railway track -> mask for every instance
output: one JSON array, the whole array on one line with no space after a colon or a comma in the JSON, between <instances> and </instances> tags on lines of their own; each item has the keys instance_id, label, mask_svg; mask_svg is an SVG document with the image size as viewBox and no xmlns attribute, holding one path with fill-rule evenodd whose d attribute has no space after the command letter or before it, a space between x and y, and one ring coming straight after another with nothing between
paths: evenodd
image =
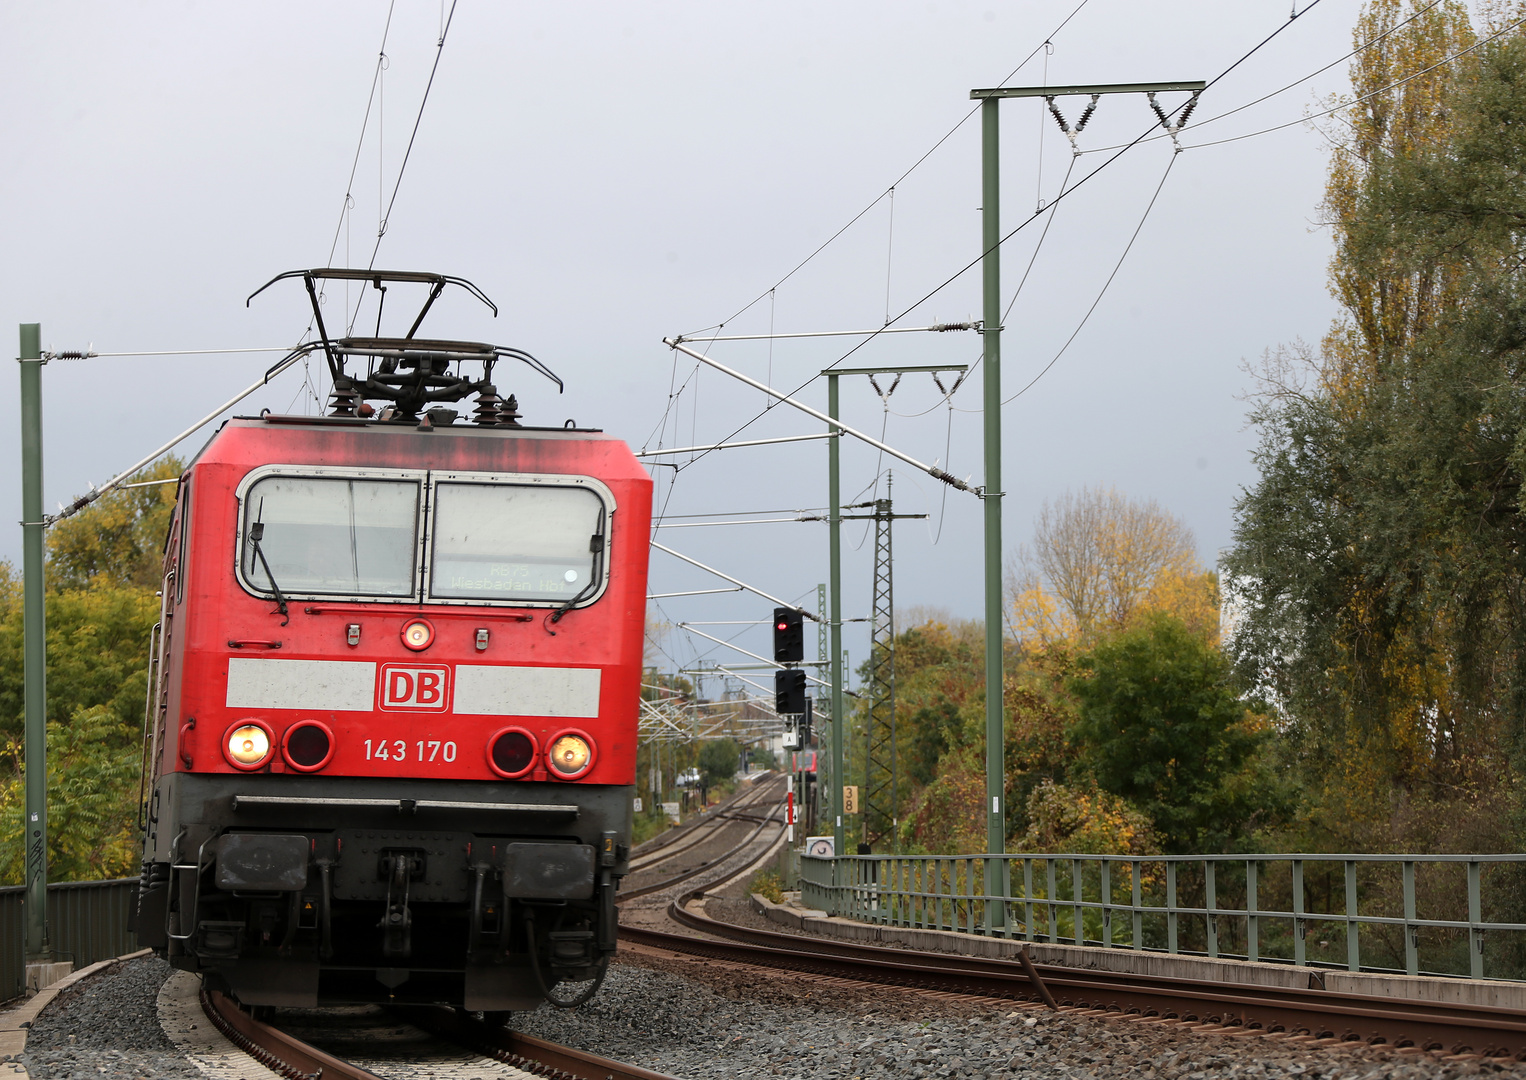
<instances>
[{"instance_id":1,"label":"railway track","mask_svg":"<svg viewBox=\"0 0 1526 1080\"><path fill-rule=\"evenodd\" d=\"M505 1077L541 1076L565 1080L673 1080L663 1074L597 1056L473 1019L468 1015L448 1008L340 1009L277 1013L274 1022L258 1018L229 997L203 989L200 1003L210 1021L233 1044L272 1071L291 1080L407 1080L414 1075L435 1077L442 1067L461 1068L470 1064L475 1074ZM677 859L714 840L718 832L735 823L755 825L740 842L673 875L622 894L622 901L649 895L693 879L724 864L752 844L767 825L778 825L777 807L761 807L777 785L760 779L741 799L711 815L677 837L648 849L648 859L636 861L636 873Z\"/></svg>"},{"instance_id":2,"label":"railway track","mask_svg":"<svg viewBox=\"0 0 1526 1080\"><path fill-rule=\"evenodd\" d=\"M202 989L201 1004L208 1018L232 1043L268 1069L290 1080L407 1080L412 1077L437 1077L441 1066L472 1069L472 1076L521 1077L548 1077L554 1080L674 1080L669 1076L528 1036L502 1027L494 1027L447 1008L317 1010L283 1020L283 1027L258 1019L223 994ZM453 1055L417 1049L431 1040L457 1048ZM327 1042L347 1048L343 1057L313 1043ZM314 1041L299 1037L284 1028L296 1025ZM356 1053L350 1047L367 1047Z\"/></svg>"},{"instance_id":3,"label":"railway track","mask_svg":"<svg viewBox=\"0 0 1526 1080\"><path fill-rule=\"evenodd\" d=\"M663 850L657 857L633 861L632 876L639 874L645 875L661 863L693 852L714 839L714 834L734 823L756 823L754 828L739 842L722 852L688 866L678 873L634 887L623 885L617 899L622 903L663 891L684 883L713 868L725 865L728 861L748 848L768 826L783 826L778 814L781 804L776 803L761 814L755 809L779 788L777 780L754 780L755 787L733 805L719 809L686 834L683 845L670 850Z\"/></svg>"},{"instance_id":4,"label":"railway track","mask_svg":"<svg viewBox=\"0 0 1526 1080\"><path fill-rule=\"evenodd\" d=\"M1020 962L878 947L753 929L718 921L685 906L691 895L671 904L667 914L691 934L622 926L622 940L668 951L736 963L806 972L823 976L985 998L1039 1002L1045 987L1062 1009L1147 1024L1178 1024L1243 1036L1260 1036L1312 1043L1358 1042L1461 1058L1526 1059L1526 1014L1505 1009L1240 984L1231 984L1032 964L1040 986Z\"/></svg>"}]
</instances>

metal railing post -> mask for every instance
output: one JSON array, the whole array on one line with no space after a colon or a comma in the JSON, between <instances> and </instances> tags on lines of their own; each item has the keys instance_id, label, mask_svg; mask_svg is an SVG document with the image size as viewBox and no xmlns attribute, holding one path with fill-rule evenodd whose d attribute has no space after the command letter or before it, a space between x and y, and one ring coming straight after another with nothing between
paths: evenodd
<instances>
[{"instance_id":1,"label":"metal railing post","mask_svg":"<svg viewBox=\"0 0 1526 1080\"><path fill-rule=\"evenodd\" d=\"M1205 917L1208 955L1212 958L1218 958L1218 938L1216 890L1216 864L1211 860L1205 860L1203 865L1205 873L1206 913Z\"/></svg>"},{"instance_id":2,"label":"metal railing post","mask_svg":"<svg viewBox=\"0 0 1526 1080\"><path fill-rule=\"evenodd\" d=\"M1178 953L1177 876L1177 863L1169 860L1166 864L1167 876L1167 911L1168 953L1173 955Z\"/></svg>"},{"instance_id":3,"label":"metal railing post","mask_svg":"<svg viewBox=\"0 0 1526 1080\"><path fill-rule=\"evenodd\" d=\"M933 893L935 904L935 918L934 929L944 930L944 903L942 893L942 887L949 860L945 859L935 859L933 865L935 883ZM949 894L952 895L952 884L950 884Z\"/></svg>"},{"instance_id":4,"label":"metal railing post","mask_svg":"<svg viewBox=\"0 0 1526 1080\"><path fill-rule=\"evenodd\" d=\"M1405 924L1404 928L1405 940L1406 974L1413 976L1418 975L1418 928L1412 924L1417 917L1416 910L1415 877L1414 861L1407 860L1402 863L1403 896Z\"/></svg>"},{"instance_id":5,"label":"metal railing post","mask_svg":"<svg viewBox=\"0 0 1526 1080\"><path fill-rule=\"evenodd\" d=\"M972 935L977 933L977 926L982 924L977 919L977 908L978 898L988 894L989 890L982 889L980 893L977 893L976 859L972 858L966 860L966 890L969 897L968 919L967 930ZM982 871L991 869L989 860L982 860ZM984 913L989 918L988 911Z\"/></svg>"},{"instance_id":6,"label":"metal railing post","mask_svg":"<svg viewBox=\"0 0 1526 1080\"><path fill-rule=\"evenodd\" d=\"M1347 958L1348 970L1354 972L1360 971L1359 948L1358 899L1356 865L1354 861L1346 860L1345 866L1346 917L1347 937Z\"/></svg>"},{"instance_id":7,"label":"metal railing post","mask_svg":"<svg viewBox=\"0 0 1526 1080\"><path fill-rule=\"evenodd\" d=\"M1085 942L1082 901L1083 895L1082 863L1080 859L1072 859L1072 896L1074 924L1074 943L1078 946L1083 946Z\"/></svg>"},{"instance_id":8,"label":"metal railing post","mask_svg":"<svg viewBox=\"0 0 1526 1080\"><path fill-rule=\"evenodd\" d=\"M1257 891L1259 863L1254 860L1246 860L1246 913L1247 957L1248 961L1257 961L1259 957L1259 924Z\"/></svg>"},{"instance_id":9,"label":"metal railing post","mask_svg":"<svg viewBox=\"0 0 1526 1080\"><path fill-rule=\"evenodd\" d=\"M1037 939L1034 930L1034 919L1032 859L1024 857L1023 862L1024 904L1026 931L1026 941L1033 942Z\"/></svg>"},{"instance_id":10,"label":"metal railing post","mask_svg":"<svg viewBox=\"0 0 1526 1080\"><path fill-rule=\"evenodd\" d=\"M1303 916L1305 912L1304 872L1303 861L1294 859L1292 863L1292 900L1294 916L1293 939L1295 966L1306 966L1306 922Z\"/></svg>"},{"instance_id":11,"label":"metal railing post","mask_svg":"<svg viewBox=\"0 0 1526 1080\"><path fill-rule=\"evenodd\" d=\"M1010 910L1012 906L1011 861L1010 856L1002 855L1001 860L1002 871L1001 876L1003 891L1001 903L1003 912L1002 929L1003 938L1012 938L1012 929L1010 923Z\"/></svg>"},{"instance_id":12,"label":"metal railing post","mask_svg":"<svg viewBox=\"0 0 1526 1080\"><path fill-rule=\"evenodd\" d=\"M1142 948L1142 862L1138 860L1131 860L1132 896L1132 905L1133 909L1131 921L1132 933L1132 949L1139 952Z\"/></svg>"},{"instance_id":13,"label":"metal railing post","mask_svg":"<svg viewBox=\"0 0 1526 1080\"><path fill-rule=\"evenodd\" d=\"M1053 944L1059 944L1059 929L1057 919L1058 910L1057 899L1057 883L1056 860L1046 857L1047 887L1046 899L1048 903L1048 941Z\"/></svg>"},{"instance_id":14,"label":"metal railing post","mask_svg":"<svg viewBox=\"0 0 1526 1080\"><path fill-rule=\"evenodd\" d=\"M1111 862L1104 857L1100 862L1100 881L1103 925L1102 936L1103 948L1109 948L1113 946L1111 923L1112 908L1111 887Z\"/></svg>"},{"instance_id":15,"label":"metal railing post","mask_svg":"<svg viewBox=\"0 0 1526 1080\"><path fill-rule=\"evenodd\" d=\"M1481 908L1481 869L1479 861L1470 861L1467 865L1467 885L1468 901L1470 977L1477 979L1483 978L1483 932L1477 925L1482 921Z\"/></svg>"}]
</instances>

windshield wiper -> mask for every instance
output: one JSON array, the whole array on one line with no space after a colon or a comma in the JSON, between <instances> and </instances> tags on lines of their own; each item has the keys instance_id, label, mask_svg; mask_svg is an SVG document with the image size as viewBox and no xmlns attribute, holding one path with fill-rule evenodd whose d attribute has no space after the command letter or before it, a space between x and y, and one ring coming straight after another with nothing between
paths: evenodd
<instances>
[{"instance_id":1,"label":"windshield wiper","mask_svg":"<svg viewBox=\"0 0 1526 1080\"><path fill-rule=\"evenodd\" d=\"M264 528L262 521L256 521L250 528L249 539L253 552L258 559L270 583L277 605L278 612L283 616L282 627L289 623L289 615L287 601L274 578L261 545Z\"/></svg>"},{"instance_id":2,"label":"windshield wiper","mask_svg":"<svg viewBox=\"0 0 1526 1080\"><path fill-rule=\"evenodd\" d=\"M580 591L553 611L549 618L549 623L554 624L559 622L561 618L577 604L585 598L594 590L598 583L598 578L594 578Z\"/></svg>"},{"instance_id":3,"label":"windshield wiper","mask_svg":"<svg viewBox=\"0 0 1526 1080\"><path fill-rule=\"evenodd\" d=\"M547 620L546 628L560 621L564 615L596 589L600 581L598 570L598 558L594 559L591 569L590 579L587 585L576 594L553 611ZM590 537L589 551L597 557L603 552L605 542L603 512L600 511L599 530Z\"/></svg>"}]
</instances>

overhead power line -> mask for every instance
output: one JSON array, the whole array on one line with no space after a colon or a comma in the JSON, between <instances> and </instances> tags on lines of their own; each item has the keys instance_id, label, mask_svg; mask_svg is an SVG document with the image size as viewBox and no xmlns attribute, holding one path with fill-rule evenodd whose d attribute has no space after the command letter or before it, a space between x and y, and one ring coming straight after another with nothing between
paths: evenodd
<instances>
[{"instance_id":1,"label":"overhead power line","mask_svg":"<svg viewBox=\"0 0 1526 1080\"><path fill-rule=\"evenodd\" d=\"M1369 93L1299 119L1241 135L1207 142L1183 145L1185 150L1226 144L1256 137L1310 122L1362 103L1442 67L1496 40L1526 23L1526 19L1520 19L1497 32L1433 64Z\"/></svg>"},{"instance_id":2,"label":"overhead power line","mask_svg":"<svg viewBox=\"0 0 1526 1080\"><path fill-rule=\"evenodd\" d=\"M878 204L885 199L979 111L978 105L964 115L908 168L877 196L772 285L720 323L706 329L723 327L769 296L802 269ZM1009 81L1050 43L1052 39L1086 6L1089 0L1082 1L1015 67L997 85L1004 85ZM702 330L684 337L691 337L706 332Z\"/></svg>"},{"instance_id":3,"label":"overhead power line","mask_svg":"<svg viewBox=\"0 0 1526 1080\"><path fill-rule=\"evenodd\" d=\"M453 18L457 0L453 0L437 42L437 51L419 107L410 137L386 211L380 221L376 240L368 267L373 269L380 244L386 232L423 115L443 53L443 49Z\"/></svg>"},{"instance_id":4,"label":"overhead power line","mask_svg":"<svg viewBox=\"0 0 1526 1080\"><path fill-rule=\"evenodd\" d=\"M1134 147L1145 140L1157 127L1155 121L1138 136L1118 149L1113 154L1066 189L1062 190L1048 206L1034 212L996 241L994 248L999 248L1046 213L1051 212L1055 205L1072 195ZM1207 82L1201 91L1190 100L1195 100L1275 39L1297 20L1319 5L1323 0L1313 0L1304 10L1293 12L1287 20ZM984 260L988 252L983 252L960 268L894 317L884 329L888 329L927 302ZM858 351L879 337L878 332L860 341L820 373L814 374L785 396L794 397L822 375L839 366ZM765 410L756 414L724 437L720 442L728 442L767 414ZM706 455L700 454L679 469L693 465ZM1168 113L1168 118L1181 111L1187 102Z\"/></svg>"}]
</instances>

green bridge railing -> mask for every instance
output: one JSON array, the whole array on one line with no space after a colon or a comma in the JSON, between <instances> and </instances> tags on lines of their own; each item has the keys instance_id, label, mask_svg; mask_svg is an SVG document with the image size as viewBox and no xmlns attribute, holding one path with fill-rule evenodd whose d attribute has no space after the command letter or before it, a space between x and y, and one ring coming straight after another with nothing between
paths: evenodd
<instances>
[{"instance_id":1,"label":"green bridge railing","mask_svg":"<svg viewBox=\"0 0 1526 1080\"><path fill-rule=\"evenodd\" d=\"M76 970L93 963L138 950L135 935L127 929L127 917L137 899L138 878L114 880L49 884L48 889L49 936L55 960L73 960ZM19 997L25 993L25 886L0 887L0 1002Z\"/></svg>"},{"instance_id":2,"label":"green bridge railing","mask_svg":"<svg viewBox=\"0 0 1526 1080\"><path fill-rule=\"evenodd\" d=\"M1398 855L1308 854L1128 857L1073 854L801 857L802 904L832 914L889 926L959 931L1030 941L1140 950L1362 971L1526 980L1526 854ZM986 892L986 867L994 858L999 894Z\"/></svg>"}]
</instances>

